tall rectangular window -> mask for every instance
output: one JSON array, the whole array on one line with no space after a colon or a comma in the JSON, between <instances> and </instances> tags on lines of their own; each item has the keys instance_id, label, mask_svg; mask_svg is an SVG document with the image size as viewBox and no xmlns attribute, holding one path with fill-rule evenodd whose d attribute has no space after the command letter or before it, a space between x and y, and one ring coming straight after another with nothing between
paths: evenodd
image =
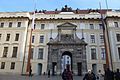
<instances>
[{"instance_id":1,"label":"tall rectangular window","mask_svg":"<svg viewBox=\"0 0 120 80\"><path fill-rule=\"evenodd\" d=\"M9 41L10 39L10 34L7 34L6 41Z\"/></svg>"},{"instance_id":2,"label":"tall rectangular window","mask_svg":"<svg viewBox=\"0 0 120 80\"><path fill-rule=\"evenodd\" d=\"M116 27L120 27L118 25L118 22L114 22L114 26Z\"/></svg>"},{"instance_id":3,"label":"tall rectangular window","mask_svg":"<svg viewBox=\"0 0 120 80\"><path fill-rule=\"evenodd\" d=\"M12 27L12 22L9 22L9 27Z\"/></svg>"},{"instance_id":4,"label":"tall rectangular window","mask_svg":"<svg viewBox=\"0 0 120 80\"><path fill-rule=\"evenodd\" d=\"M44 41L44 36L42 36L44 35L40 36L40 43L43 43Z\"/></svg>"},{"instance_id":5,"label":"tall rectangular window","mask_svg":"<svg viewBox=\"0 0 120 80\"><path fill-rule=\"evenodd\" d=\"M32 43L34 43L34 37L36 36L32 36Z\"/></svg>"},{"instance_id":6,"label":"tall rectangular window","mask_svg":"<svg viewBox=\"0 0 120 80\"><path fill-rule=\"evenodd\" d=\"M100 43L104 43L104 39L103 34L100 34Z\"/></svg>"},{"instance_id":7,"label":"tall rectangular window","mask_svg":"<svg viewBox=\"0 0 120 80\"><path fill-rule=\"evenodd\" d=\"M18 57L17 56L18 47L13 47L13 52L12 57L14 58Z\"/></svg>"},{"instance_id":8,"label":"tall rectangular window","mask_svg":"<svg viewBox=\"0 0 120 80\"><path fill-rule=\"evenodd\" d=\"M21 27L21 22L18 22L17 27Z\"/></svg>"},{"instance_id":9,"label":"tall rectangular window","mask_svg":"<svg viewBox=\"0 0 120 80\"><path fill-rule=\"evenodd\" d=\"M30 59L33 59L34 49L35 48L31 48L31 55Z\"/></svg>"},{"instance_id":10,"label":"tall rectangular window","mask_svg":"<svg viewBox=\"0 0 120 80\"><path fill-rule=\"evenodd\" d=\"M11 67L9 68L13 70L14 68L15 70L15 62L11 62Z\"/></svg>"},{"instance_id":11,"label":"tall rectangular window","mask_svg":"<svg viewBox=\"0 0 120 80\"><path fill-rule=\"evenodd\" d=\"M5 62L1 62L1 69L4 69L5 67Z\"/></svg>"},{"instance_id":12,"label":"tall rectangular window","mask_svg":"<svg viewBox=\"0 0 120 80\"><path fill-rule=\"evenodd\" d=\"M120 34L116 34L117 41L120 42Z\"/></svg>"},{"instance_id":13,"label":"tall rectangular window","mask_svg":"<svg viewBox=\"0 0 120 80\"><path fill-rule=\"evenodd\" d=\"M43 48L39 48L38 53L38 59L43 59Z\"/></svg>"},{"instance_id":14,"label":"tall rectangular window","mask_svg":"<svg viewBox=\"0 0 120 80\"><path fill-rule=\"evenodd\" d=\"M99 29L103 29L103 25L101 24L99 24Z\"/></svg>"},{"instance_id":15,"label":"tall rectangular window","mask_svg":"<svg viewBox=\"0 0 120 80\"><path fill-rule=\"evenodd\" d=\"M101 59L104 60L106 59L105 48L101 48Z\"/></svg>"},{"instance_id":16,"label":"tall rectangular window","mask_svg":"<svg viewBox=\"0 0 120 80\"><path fill-rule=\"evenodd\" d=\"M118 52L119 58L120 60L120 47L118 47Z\"/></svg>"},{"instance_id":17,"label":"tall rectangular window","mask_svg":"<svg viewBox=\"0 0 120 80\"><path fill-rule=\"evenodd\" d=\"M18 41L19 39L19 34L17 33L15 37L15 41Z\"/></svg>"},{"instance_id":18,"label":"tall rectangular window","mask_svg":"<svg viewBox=\"0 0 120 80\"><path fill-rule=\"evenodd\" d=\"M95 35L93 33L91 36L90 34L91 42L91 43L95 43Z\"/></svg>"},{"instance_id":19,"label":"tall rectangular window","mask_svg":"<svg viewBox=\"0 0 120 80\"><path fill-rule=\"evenodd\" d=\"M3 57L7 57L8 51L8 47L4 47L3 53Z\"/></svg>"},{"instance_id":20,"label":"tall rectangular window","mask_svg":"<svg viewBox=\"0 0 120 80\"><path fill-rule=\"evenodd\" d=\"M1 39L2 33L1 35L0 33L0 41Z\"/></svg>"},{"instance_id":21,"label":"tall rectangular window","mask_svg":"<svg viewBox=\"0 0 120 80\"><path fill-rule=\"evenodd\" d=\"M41 29L44 29L45 28L45 24L41 24Z\"/></svg>"},{"instance_id":22,"label":"tall rectangular window","mask_svg":"<svg viewBox=\"0 0 120 80\"><path fill-rule=\"evenodd\" d=\"M94 25L92 24L90 24L90 29L94 29Z\"/></svg>"},{"instance_id":23,"label":"tall rectangular window","mask_svg":"<svg viewBox=\"0 0 120 80\"><path fill-rule=\"evenodd\" d=\"M0 26L2 29L4 27L4 23L1 23Z\"/></svg>"},{"instance_id":24,"label":"tall rectangular window","mask_svg":"<svg viewBox=\"0 0 120 80\"><path fill-rule=\"evenodd\" d=\"M91 58L92 60L96 60L97 59L96 56L96 49L95 48L91 48Z\"/></svg>"}]
</instances>

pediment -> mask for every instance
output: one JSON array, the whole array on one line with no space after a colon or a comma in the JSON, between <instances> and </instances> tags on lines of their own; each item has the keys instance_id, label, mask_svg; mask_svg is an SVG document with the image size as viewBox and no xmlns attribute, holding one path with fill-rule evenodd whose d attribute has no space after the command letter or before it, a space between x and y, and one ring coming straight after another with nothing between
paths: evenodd
<instances>
[{"instance_id":1,"label":"pediment","mask_svg":"<svg viewBox=\"0 0 120 80\"><path fill-rule=\"evenodd\" d=\"M77 26L71 23L67 22L65 23L64 23L60 25L56 26L59 27L77 27Z\"/></svg>"}]
</instances>

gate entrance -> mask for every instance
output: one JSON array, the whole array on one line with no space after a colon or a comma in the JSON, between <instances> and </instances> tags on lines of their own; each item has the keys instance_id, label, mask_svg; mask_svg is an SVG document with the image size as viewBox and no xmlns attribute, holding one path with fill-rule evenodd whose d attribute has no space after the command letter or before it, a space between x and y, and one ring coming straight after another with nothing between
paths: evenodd
<instances>
[{"instance_id":1,"label":"gate entrance","mask_svg":"<svg viewBox=\"0 0 120 80\"><path fill-rule=\"evenodd\" d=\"M76 28L77 26L68 22L65 23L57 26L58 28L58 34L54 40L51 36L50 40L47 45L48 45L48 63L47 68L49 72L49 69L52 75L59 74L61 74L66 67L67 63L68 64L70 65L70 69L72 70L75 75L81 75L81 74L86 72L87 70L86 55L85 51L87 43L86 44L83 38L81 38L81 39L77 37L76 30Z\"/></svg>"}]
</instances>

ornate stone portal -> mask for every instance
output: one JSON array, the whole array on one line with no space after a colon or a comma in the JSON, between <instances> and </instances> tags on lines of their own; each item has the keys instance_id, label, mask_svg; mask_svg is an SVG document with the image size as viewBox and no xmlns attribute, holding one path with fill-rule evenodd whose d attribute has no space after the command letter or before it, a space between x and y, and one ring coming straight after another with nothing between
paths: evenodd
<instances>
[{"instance_id":1,"label":"ornate stone portal","mask_svg":"<svg viewBox=\"0 0 120 80\"><path fill-rule=\"evenodd\" d=\"M85 48L86 50L85 46L86 48L87 42L86 44L83 38L81 39L78 38L76 34L76 28L77 26L68 22L65 23L57 26L58 28L58 34L56 38L54 39L51 38L49 43L47 44L48 46L48 65L47 69L51 71L50 72L53 74L51 75L60 74L62 73L62 65L61 67L62 62L61 60L62 56L67 55L71 58L71 69L75 75L82 75L85 71L86 73L87 68L86 57Z\"/></svg>"}]
</instances>

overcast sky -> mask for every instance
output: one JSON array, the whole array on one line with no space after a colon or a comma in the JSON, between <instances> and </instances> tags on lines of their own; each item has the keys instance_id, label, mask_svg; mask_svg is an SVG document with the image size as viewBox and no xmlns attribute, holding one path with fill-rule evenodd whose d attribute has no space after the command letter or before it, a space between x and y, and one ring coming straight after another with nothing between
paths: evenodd
<instances>
[{"instance_id":1,"label":"overcast sky","mask_svg":"<svg viewBox=\"0 0 120 80\"><path fill-rule=\"evenodd\" d=\"M95 9L99 9L99 3L100 1L102 5L102 9L103 7L105 10L106 6L106 1L104 0L0 0L0 12L10 12L21 11L19 12L24 11L33 11L34 9L34 5L36 1L36 9L40 10L44 9L45 10L55 10L57 7L57 9L61 9L61 8L65 6L63 5L68 5L68 7L72 7L74 9L78 8L81 9L91 9L89 8ZM108 8L113 9L120 9L120 0L107 0L108 6Z\"/></svg>"}]
</instances>

